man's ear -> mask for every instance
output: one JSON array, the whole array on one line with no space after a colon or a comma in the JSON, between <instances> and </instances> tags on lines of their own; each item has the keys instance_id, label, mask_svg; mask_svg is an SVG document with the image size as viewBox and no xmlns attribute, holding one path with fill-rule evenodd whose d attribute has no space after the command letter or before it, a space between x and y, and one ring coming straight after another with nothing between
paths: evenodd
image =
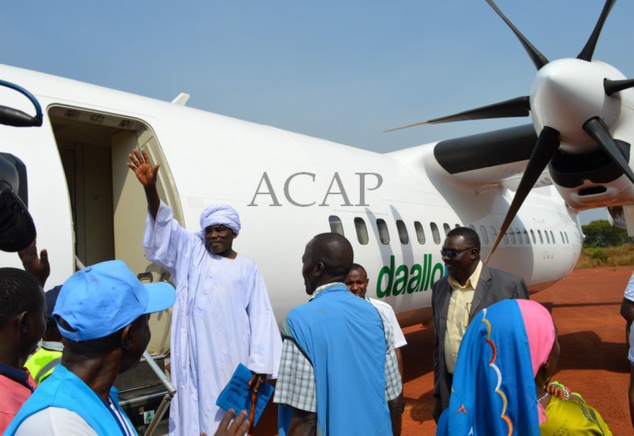
<instances>
[{"instance_id":1,"label":"man's ear","mask_svg":"<svg viewBox=\"0 0 634 436\"><path fill-rule=\"evenodd\" d=\"M121 332L121 348L124 350L128 350L132 348L133 346L133 338L134 332L133 325L129 324L123 328Z\"/></svg>"},{"instance_id":2,"label":"man's ear","mask_svg":"<svg viewBox=\"0 0 634 436\"><path fill-rule=\"evenodd\" d=\"M20 332L22 333L26 333L29 331L30 325L30 319L28 310L23 312L17 315L17 324Z\"/></svg>"},{"instance_id":3,"label":"man's ear","mask_svg":"<svg viewBox=\"0 0 634 436\"><path fill-rule=\"evenodd\" d=\"M315 277L318 277L322 275L324 271L325 267L325 266L323 262L317 262L315 266Z\"/></svg>"}]
</instances>

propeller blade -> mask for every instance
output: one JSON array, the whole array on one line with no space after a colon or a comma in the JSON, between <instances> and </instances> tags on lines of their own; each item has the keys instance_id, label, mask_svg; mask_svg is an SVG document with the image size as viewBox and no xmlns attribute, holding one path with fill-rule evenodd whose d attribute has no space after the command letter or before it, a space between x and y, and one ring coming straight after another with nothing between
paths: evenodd
<instances>
[{"instance_id":1,"label":"propeller blade","mask_svg":"<svg viewBox=\"0 0 634 436\"><path fill-rule=\"evenodd\" d=\"M630 180L634 184L634 174L628 163L621 152L618 145L611 135L606 125L598 118L592 118L582 125L585 132L589 134L596 143L600 145L603 149L621 169Z\"/></svg>"},{"instance_id":2,"label":"propeller blade","mask_svg":"<svg viewBox=\"0 0 634 436\"><path fill-rule=\"evenodd\" d=\"M456 121L475 120L500 118L525 117L530 115L530 103L528 95L474 109L451 115L408 125L387 130L384 132L390 132L416 126L430 124L437 124Z\"/></svg>"},{"instance_id":3,"label":"propeller blade","mask_svg":"<svg viewBox=\"0 0 634 436\"><path fill-rule=\"evenodd\" d=\"M538 71L545 65L549 62L547 58L536 49L512 23L501 11L494 2L493 0L486 0L487 2L494 10L505 22L511 30L512 30L531 58Z\"/></svg>"},{"instance_id":4,"label":"propeller blade","mask_svg":"<svg viewBox=\"0 0 634 436\"><path fill-rule=\"evenodd\" d=\"M604 79L604 89L607 95L610 96L615 93L630 88L634 87L634 79L622 80L615 80Z\"/></svg>"},{"instance_id":5,"label":"propeller blade","mask_svg":"<svg viewBox=\"0 0 634 436\"><path fill-rule=\"evenodd\" d=\"M505 234L527 196L559 147L560 143L558 131L545 125L539 136L521 180L499 232L485 262L487 264L489 260Z\"/></svg>"},{"instance_id":6,"label":"propeller blade","mask_svg":"<svg viewBox=\"0 0 634 436\"><path fill-rule=\"evenodd\" d=\"M604 24L612 8L616 2L616 0L606 0L604 7L597 23L590 37L585 46L582 50L577 57L577 59L588 61L591 61L597 43Z\"/></svg>"}]
</instances>

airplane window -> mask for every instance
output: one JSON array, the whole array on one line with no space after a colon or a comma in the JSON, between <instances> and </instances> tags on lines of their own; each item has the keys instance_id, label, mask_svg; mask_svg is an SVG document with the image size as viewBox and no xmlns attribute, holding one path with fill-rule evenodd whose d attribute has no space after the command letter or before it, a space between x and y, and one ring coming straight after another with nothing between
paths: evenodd
<instances>
[{"instance_id":1,"label":"airplane window","mask_svg":"<svg viewBox=\"0 0 634 436\"><path fill-rule=\"evenodd\" d=\"M421 223L415 220L414 225L418 241L421 245L425 244L426 240L423 227Z\"/></svg>"},{"instance_id":2,"label":"airplane window","mask_svg":"<svg viewBox=\"0 0 634 436\"><path fill-rule=\"evenodd\" d=\"M569 244L569 239L567 233L568 232L564 232L565 240L566 238L566 243Z\"/></svg>"},{"instance_id":3,"label":"airplane window","mask_svg":"<svg viewBox=\"0 0 634 436\"><path fill-rule=\"evenodd\" d=\"M532 228L530 231L530 232L533 244L537 244L535 234Z\"/></svg>"},{"instance_id":4,"label":"airplane window","mask_svg":"<svg viewBox=\"0 0 634 436\"><path fill-rule=\"evenodd\" d=\"M332 215L329 218L329 220L330 228L332 233L337 233L344 236L344 232L342 223L339 217Z\"/></svg>"},{"instance_id":5,"label":"airplane window","mask_svg":"<svg viewBox=\"0 0 634 436\"><path fill-rule=\"evenodd\" d=\"M537 231L540 242L540 244L543 244L544 242L543 237L541 231L542 230L539 230Z\"/></svg>"},{"instance_id":6,"label":"airplane window","mask_svg":"<svg viewBox=\"0 0 634 436\"><path fill-rule=\"evenodd\" d=\"M402 220L397 220L396 223L399 236L399 237L401 244L406 245L409 243L409 238L406 226Z\"/></svg>"},{"instance_id":7,"label":"airplane window","mask_svg":"<svg viewBox=\"0 0 634 436\"><path fill-rule=\"evenodd\" d=\"M455 224L455 228L458 228L462 227L461 224Z\"/></svg>"},{"instance_id":8,"label":"airplane window","mask_svg":"<svg viewBox=\"0 0 634 436\"><path fill-rule=\"evenodd\" d=\"M432 232L433 239L435 243L437 245L441 243L439 230L437 225L435 224L437 223L432 222L430 225Z\"/></svg>"},{"instance_id":9,"label":"airplane window","mask_svg":"<svg viewBox=\"0 0 634 436\"><path fill-rule=\"evenodd\" d=\"M517 236L517 239L519 244L523 244L522 236L521 232L519 228L516 228L515 232Z\"/></svg>"},{"instance_id":10,"label":"airplane window","mask_svg":"<svg viewBox=\"0 0 634 436\"><path fill-rule=\"evenodd\" d=\"M554 244L556 243L555 238L555 237L552 231L550 231L551 239L552 243Z\"/></svg>"},{"instance_id":11,"label":"airplane window","mask_svg":"<svg viewBox=\"0 0 634 436\"><path fill-rule=\"evenodd\" d=\"M528 235L528 233L526 229L523 230L523 232L525 241L527 242L525 243L530 245L530 239Z\"/></svg>"},{"instance_id":12,"label":"airplane window","mask_svg":"<svg viewBox=\"0 0 634 436\"><path fill-rule=\"evenodd\" d=\"M477 231L474 225L470 224L469 227L470 228L474 231Z\"/></svg>"},{"instance_id":13,"label":"airplane window","mask_svg":"<svg viewBox=\"0 0 634 436\"><path fill-rule=\"evenodd\" d=\"M448 234L451 229L449 225L446 222L445 224L444 222L443 227L445 233L445 237Z\"/></svg>"},{"instance_id":14,"label":"airplane window","mask_svg":"<svg viewBox=\"0 0 634 436\"><path fill-rule=\"evenodd\" d=\"M560 235L562 242L562 244L566 244L565 243L564 235L562 231L560 231Z\"/></svg>"},{"instance_id":15,"label":"airplane window","mask_svg":"<svg viewBox=\"0 0 634 436\"><path fill-rule=\"evenodd\" d=\"M382 244L385 245L389 244L390 241L389 234L386 222L382 219L377 219L377 221L376 221L379 234L379 238Z\"/></svg>"},{"instance_id":16,"label":"airplane window","mask_svg":"<svg viewBox=\"0 0 634 436\"><path fill-rule=\"evenodd\" d=\"M547 244L550 244L550 237L548 231L545 231L544 233L546 238Z\"/></svg>"},{"instance_id":17,"label":"airplane window","mask_svg":"<svg viewBox=\"0 0 634 436\"><path fill-rule=\"evenodd\" d=\"M497 236L497 232L494 226L490 226L491 234L492 239L495 240Z\"/></svg>"},{"instance_id":18,"label":"airplane window","mask_svg":"<svg viewBox=\"0 0 634 436\"><path fill-rule=\"evenodd\" d=\"M487 231L485 226L481 225L480 227L481 231L482 241L485 245L489 244L489 240Z\"/></svg>"},{"instance_id":19,"label":"airplane window","mask_svg":"<svg viewBox=\"0 0 634 436\"><path fill-rule=\"evenodd\" d=\"M516 240L514 232L513 233L512 229L508 232L511 243L515 245L517 243Z\"/></svg>"},{"instance_id":20,"label":"airplane window","mask_svg":"<svg viewBox=\"0 0 634 436\"><path fill-rule=\"evenodd\" d=\"M361 218L356 217L354 221L356 231L358 240L359 243L363 245L367 245L369 241L368 233L365 221Z\"/></svg>"},{"instance_id":21,"label":"airplane window","mask_svg":"<svg viewBox=\"0 0 634 436\"><path fill-rule=\"evenodd\" d=\"M508 239L508 235L506 232L503 236L503 238L504 244L508 244L509 243Z\"/></svg>"}]
</instances>

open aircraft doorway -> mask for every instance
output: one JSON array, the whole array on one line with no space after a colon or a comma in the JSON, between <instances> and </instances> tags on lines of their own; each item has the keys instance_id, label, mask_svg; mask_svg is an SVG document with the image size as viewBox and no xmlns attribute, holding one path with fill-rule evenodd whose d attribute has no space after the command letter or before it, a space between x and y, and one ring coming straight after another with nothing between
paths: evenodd
<instances>
[{"instance_id":1,"label":"open aircraft doorway","mask_svg":"<svg viewBox=\"0 0 634 436\"><path fill-rule=\"evenodd\" d=\"M115 115L62 106L52 106L48 111L59 153L65 173L73 220L75 252L77 259L85 266L112 259L121 259L143 279L154 281L167 278L155 267L147 269L151 264L143 256L142 238L146 215L146 201L142 190L125 164L132 149L138 147L151 151L153 161L161 163L162 176L159 188L162 195L170 189L169 168L164 162L159 145L153 131L147 123ZM169 318L165 313L151 316L152 339L148 347L151 354L165 354L169 349ZM171 199L174 195L166 195L162 198Z\"/></svg>"}]
</instances>

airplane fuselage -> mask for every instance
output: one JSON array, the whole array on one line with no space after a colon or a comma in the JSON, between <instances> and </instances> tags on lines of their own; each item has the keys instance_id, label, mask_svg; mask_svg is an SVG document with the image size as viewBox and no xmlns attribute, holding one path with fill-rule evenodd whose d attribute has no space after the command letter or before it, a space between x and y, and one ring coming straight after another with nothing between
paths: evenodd
<instances>
[{"instance_id":1,"label":"airplane fuselage","mask_svg":"<svg viewBox=\"0 0 634 436\"><path fill-rule=\"evenodd\" d=\"M243 230L233 244L235 250L254 259L262 269L278 320L282 320L289 309L308 300L301 275L301 258L306 243L316 234L333 231L343 233L354 245L355 261L365 266L370 278L369 294L393 305L403 325L428 321L432 284L446 273L439 253L446 233L457 225L472 226L481 235L483 259L489 251L513 194L501 184L469 184L445 171L434 156L435 143L385 155L156 100L1 65L0 77L29 89L46 109L42 128L17 128L0 126L1 149L22 159L28 167L29 207L38 229L37 247L48 249L52 265L50 286L63 282L75 269L75 256L86 265L113 258L123 259L136 272L154 280L166 277L157 267L144 260L141 242L147 210L142 188L125 164L129 152L135 147L147 150L152 161L161 164L158 191L182 224L191 231L199 231L199 214L209 203L230 203L240 212ZM574 211L567 208L554 187L544 186L531 193L489 265L523 276L532 291L542 289L566 276L573 268L580 254L583 237ZM4 265L20 266L17 254L1 253ZM15 96L0 94L6 105L23 105Z\"/></svg>"}]
</instances>

